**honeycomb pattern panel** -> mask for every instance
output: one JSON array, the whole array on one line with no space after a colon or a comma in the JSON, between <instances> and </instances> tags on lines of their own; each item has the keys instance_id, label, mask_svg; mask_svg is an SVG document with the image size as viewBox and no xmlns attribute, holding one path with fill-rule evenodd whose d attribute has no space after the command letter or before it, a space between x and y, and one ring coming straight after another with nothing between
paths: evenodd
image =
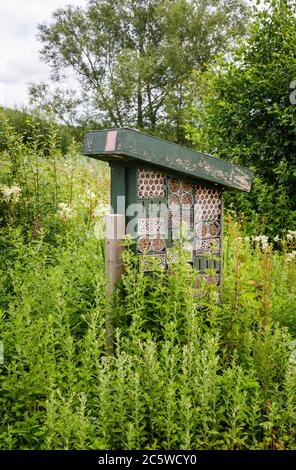
<instances>
[{"instance_id":1,"label":"honeycomb pattern panel","mask_svg":"<svg viewBox=\"0 0 296 470\"><path fill-rule=\"evenodd\" d=\"M194 207L195 213L195 219L198 221L214 220L218 220L221 213L221 203L220 194L218 190L210 188L206 188L199 185L195 187L195 203Z\"/></svg>"},{"instance_id":2,"label":"honeycomb pattern panel","mask_svg":"<svg viewBox=\"0 0 296 470\"><path fill-rule=\"evenodd\" d=\"M164 198L166 193L166 184L165 177L162 173L149 170L142 168L138 168L138 198L142 199L157 198Z\"/></svg>"}]
</instances>

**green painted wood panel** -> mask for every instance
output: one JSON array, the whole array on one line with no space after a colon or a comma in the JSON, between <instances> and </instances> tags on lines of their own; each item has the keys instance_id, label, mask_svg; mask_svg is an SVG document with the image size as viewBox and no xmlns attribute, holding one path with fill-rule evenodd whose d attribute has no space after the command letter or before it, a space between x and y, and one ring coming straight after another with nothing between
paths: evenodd
<instances>
[{"instance_id":1,"label":"green painted wood panel","mask_svg":"<svg viewBox=\"0 0 296 470\"><path fill-rule=\"evenodd\" d=\"M138 161L140 165L145 163L151 167L155 166L181 174L189 176L213 183L229 189L236 189L244 191L250 191L253 173L247 168L208 155L140 132L133 129L125 128L120 129L104 130L88 132L85 136L82 154L104 160L112 160L124 164L125 160L129 161Z\"/></svg>"},{"instance_id":2,"label":"green painted wood panel","mask_svg":"<svg viewBox=\"0 0 296 470\"><path fill-rule=\"evenodd\" d=\"M111 205L115 214L121 214L125 215L125 211L126 209L125 204L118 204L118 197L125 197L126 193L126 177L125 175L126 171L124 166L115 164L111 164Z\"/></svg>"}]
</instances>

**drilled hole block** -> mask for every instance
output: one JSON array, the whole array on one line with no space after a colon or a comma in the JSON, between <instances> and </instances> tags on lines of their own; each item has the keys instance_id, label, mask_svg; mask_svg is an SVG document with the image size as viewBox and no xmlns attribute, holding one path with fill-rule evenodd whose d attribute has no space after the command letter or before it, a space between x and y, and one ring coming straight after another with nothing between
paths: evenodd
<instances>
[{"instance_id":1,"label":"drilled hole block","mask_svg":"<svg viewBox=\"0 0 296 470\"><path fill-rule=\"evenodd\" d=\"M155 264L156 264L164 269L166 268L166 255L164 254L155 254L151 255L143 255L139 257L143 267L144 271L153 271Z\"/></svg>"},{"instance_id":2,"label":"drilled hole block","mask_svg":"<svg viewBox=\"0 0 296 470\"><path fill-rule=\"evenodd\" d=\"M219 251L220 245L220 241L219 237L214 239L196 239L195 242L195 248L196 254L212 254L220 252Z\"/></svg>"},{"instance_id":3,"label":"drilled hole block","mask_svg":"<svg viewBox=\"0 0 296 470\"><path fill-rule=\"evenodd\" d=\"M146 235L146 234L150 235L165 234L165 221L164 217L140 217L137 219L138 229L138 235Z\"/></svg>"}]
</instances>

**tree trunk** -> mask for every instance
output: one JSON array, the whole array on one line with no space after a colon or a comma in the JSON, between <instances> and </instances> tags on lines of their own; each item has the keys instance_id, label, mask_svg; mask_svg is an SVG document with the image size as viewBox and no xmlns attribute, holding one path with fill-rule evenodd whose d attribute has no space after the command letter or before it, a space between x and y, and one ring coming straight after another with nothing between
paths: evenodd
<instances>
[{"instance_id":1,"label":"tree trunk","mask_svg":"<svg viewBox=\"0 0 296 470\"><path fill-rule=\"evenodd\" d=\"M142 108L143 104L142 89L142 81L139 75L137 83L137 126L139 129L143 129L143 112Z\"/></svg>"}]
</instances>

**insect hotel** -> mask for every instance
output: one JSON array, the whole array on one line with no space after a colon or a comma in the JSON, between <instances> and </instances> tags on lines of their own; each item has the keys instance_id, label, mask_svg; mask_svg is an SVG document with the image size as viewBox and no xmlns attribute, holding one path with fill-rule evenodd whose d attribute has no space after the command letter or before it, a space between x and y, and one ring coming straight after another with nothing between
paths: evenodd
<instances>
[{"instance_id":1,"label":"insect hotel","mask_svg":"<svg viewBox=\"0 0 296 470\"><path fill-rule=\"evenodd\" d=\"M176 144L127 128L87 132L85 136L83 150L84 155L108 162L111 168L111 203L113 211L121 225L117 238L122 238L126 233L136 239L135 249L147 272L152 271L156 261L166 270L174 261L174 244L182 238L182 244L188 255L188 263L201 272L209 283L221 284L223 237L223 214L222 193L226 190L234 190L251 191L252 172L246 168ZM114 248L113 260L108 258L106 269L115 268L118 251ZM112 243L110 232L106 243ZM207 275L208 269L216 275Z\"/></svg>"}]
</instances>

